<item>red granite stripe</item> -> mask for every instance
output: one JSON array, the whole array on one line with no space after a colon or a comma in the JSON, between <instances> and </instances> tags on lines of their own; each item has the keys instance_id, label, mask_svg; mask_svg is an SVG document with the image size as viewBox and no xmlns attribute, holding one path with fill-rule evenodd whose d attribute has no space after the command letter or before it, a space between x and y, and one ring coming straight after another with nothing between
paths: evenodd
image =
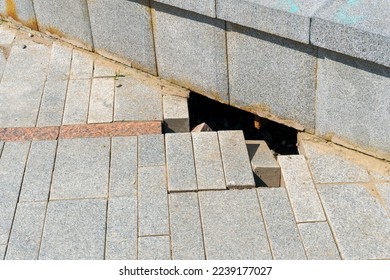
<instances>
[{"instance_id":1,"label":"red granite stripe","mask_svg":"<svg viewBox=\"0 0 390 280\"><path fill-rule=\"evenodd\" d=\"M13 128L0 128L0 141L22 141L43 140L54 140L58 139L59 131L59 127L17 127Z\"/></svg>"}]
</instances>

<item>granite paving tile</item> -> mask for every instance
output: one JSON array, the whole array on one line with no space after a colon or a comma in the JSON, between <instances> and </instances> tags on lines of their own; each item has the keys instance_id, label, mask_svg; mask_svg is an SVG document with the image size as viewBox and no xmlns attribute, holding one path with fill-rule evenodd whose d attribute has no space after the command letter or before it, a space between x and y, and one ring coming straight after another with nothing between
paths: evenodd
<instances>
[{"instance_id":1,"label":"granite paving tile","mask_svg":"<svg viewBox=\"0 0 390 280\"><path fill-rule=\"evenodd\" d=\"M0 260L3 260L5 256L5 253L7 245L0 245Z\"/></svg>"},{"instance_id":2,"label":"granite paving tile","mask_svg":"<svg viewBox=\"0 0 390 280\"><path fill-rule=\"evenodd\" d=\"M11 45L16 35L16 30L12 29L11 29L6 25L2 24L0 27L0 35L1 33L0 40L0 45Z\"/></svg>"},{"instance_id":3,"label":"granite paving tile","mask_svg":"<svg viewBox=\"0 0 390 280\"><path fill-rule=\"evenodd\" d=\"M139 166L154 166L165 165L165 140L164 135L160 134L159 135L142 135L138 137L138 144L139 162Z\"/></svg>"},{"instance_id":4,"label":"granite paving tile","mask_svg":"<svg viewBox=\"0 0 390 280\"><path fill-rule=\"evenodd\" d=\"M113 109L115 85L115 81L114 78L101 78L99 79L93 79L92 83L89 110L88 119L88 123L98 123L113 122Z\"/></svg>"},{"instance_id":5,"label":"granite paving tile","mask_svg":"<svg viewBox=\"0 0 390 280\"><path fill-rule=\"evenodd\" d=\"M169 236L152 236L150 237L143 237L139 238L139 253L138 260L171 260L170 249L170 240Z\"/></svg>"},{"instance_id":6,"label":"granite paving tile","mask_svg":"<svg viewBox=\"0 0 390 280\"><path fill-rule=\"evenodd\" d=\"M72 61L71 66L70 75L70 79L91 79L93 76L94 59L92 55L92 54L75 49L73 49Z\"/></svg>"},{"instance_id":7,"label":"granite paving tile","mask_svg":"<svg viewBox=\"0 0 390 280\"><path fill-rule=\"evenodd\" d=\"M378 183L377 185L376 183L376 188L377 188L383 201L384 206L386 207L389 214L390 216L390 183Z\"/></svg>"},{"instance_id":8,"label":"granite paving tile","mask_svg":"<svg viewBox=\"0 0 390 280\"><path fill-rule=\"evenodd\" d=\"M87 124L89 102L90 96L91 84L91 80L69 80L68 88L67 93L64 111L63 121L63 125L76 124Z\"/></svg>"},{"instance_id":9,"label":"granite paving tile","mask_svg":"<svg viewBox=\"0 0 390 280\"><path fill-rule=\"evenodd\" d=\"M50 62L47 79L48 81L53 80L59 81L60 80L65 80L69 79L70 75L70 68L71 68L73 48L66 46L60 44L54 41L51 48L51 53Z\"/></svg>"},{"instance_id":10,"label":"granite paving tile","mask_svg":"<svg viewBox=\"0 0 390 280\"><path fill-rule=\"evenodd\" d=\"M178 133L183 132L189 132L189 115L187 99L182 97L166 95L167 96L163 96L163 104L164 126L164 131L167 133L174 132Z\"/></svg>"},{"instance_id":11,"label":"granite paving tile","mask_svg":"<svg viewBox=\"0 0 390 280\"><path fill-rule=\"evenodd\" d=\"M16 127L14 128L0 128L0 140L11 142L12 141L23 141L44 140L57 140L59 132L59 127Z\"/></svg>"}]
</instances>

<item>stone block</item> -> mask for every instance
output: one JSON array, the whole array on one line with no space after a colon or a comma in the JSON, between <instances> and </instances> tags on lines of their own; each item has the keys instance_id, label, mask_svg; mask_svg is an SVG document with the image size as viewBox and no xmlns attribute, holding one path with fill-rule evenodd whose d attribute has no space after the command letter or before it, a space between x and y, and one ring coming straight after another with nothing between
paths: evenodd
<instances>
[{"instance_id":1,"label":"stone block","mask_svg":"<svg viewBox=\"0 0 390 280\"><path fill-rule=\"evenodd\" d=\"M357 184L319 185L318 190L331 228L334 234L342 259L389 259L390 255L390 221L388 213L375 195L366 186Z\"/></svg>"},{"instance_id":2,"label":"stone block","mask_svg":"<svg viewBox=\"0 0 390 280\"><path fill-rule=\"evenodd\" d=\"M0 3L0 15L6 17L10 17L28 27L37 30L38 28L33 4L33 0L16 0L18 1L13 0L9 1L10 0L5 0Z\"/></svg>"},{"instance_id":3,"label":"stone block","mask_svg":"<svg viewBox=\"0 0 390 280\"><path fill-rule=\"evenodd\" d=\"M385 207L386 207L389 214L390 216L390 182L386 182L388 183L380 183L376 184L376 188L377 188L382 199L382 201Z\"/></svg>"},{"instance_id":4,"label":"stone block","mask_svg":"<svg viewBox=\"0 0 390 280\"><path fill-rule=\"evenodd\" d=\"M258 194L261 208L269 240L272 253L275 260L299 260L306 259L306 255L294 217L287 193L284 188L264 189L258 189Z\"/></svg>"},{"instance_id":5,"label":"stone block","mask_svg":"<svg viewBox=\"0 0 390 280\"><path fill-rule=\"evenodd\" d=\"M214 131L205 123L201 123L203 124L200 124L195 127L190 131L192 132L207 132Z\"/></svg>"},{"instance_id":6,"label":"stone block","mask_svg":"<svg viewBox=\"0 0 390 280\"><path fill-rule=\"evenodd\" d=\"M226 53L225 23L220 20L214 19L198 14L153 2L152 3L152 13L154 24L154 30L157 60L159 76L165 79L217 100L227 103L229 99L228 94L227 64Z\"/></svg>"},{"instance_id":7,"label":"stone block","mask_svg":"<svg viewBox=\"0 0 390 280\"><path fill-rule=\"evenodd\" d=\"M78 50L79 49L74 49L73 51L71 67L70 72L70 79L90 79L93 77L94 59L94 58L91 53L86 52Z\"/></svg>"},{"instance_id":8,"label":"stone block","mask_svg":"<svg viewBox=\"0 0 390 280\"><path fill-rule=\"evenodd\" d=\"M164 129L165 133L170 133L174 132L179 133L189 132L189 114L187 100L188 99L175 96L167 95L163 97L163 107Z\"/></svg>"},{"instance_id":9,"label":"stone block","mask_svg":"<svg viewBox=\"0 0 390 280\"><path fill-rule=\"evenodd\" d=\"M126 77L117 80L117 84L115 96L114 121L136 121L159 120L163 120L162 103L162 93L160 89L133 77Z\"/></svg>"},{"instance_id":10,"label":"stone block","mask_svg":"<svg viewBox=\"0 0 390 280\"><path fill-rule=\"evenodd\" d=\"M138 260L171 260L170 243L170 236L151 236L149 237L143 237L139 238L139 251Z\"/></svg>"},{"instance_id":11,"label":"stone block","mask_svg":"<svg viewBox=\"0 0 390 280\"><path fill-rule=\"evenodd\" d=\"M116 60L120 60L134 67L155 75L157 74L155 56L151 16L148 0L135 0L131 1L123 0L113 0L109 1L101 0L87 0L88 5L95 51L106 56L108 54Z\"/></svg>"},{"instance_id":12,"label":"stone block","mask_svg":"<svg viewBox=\"0 0 390 280\"><path fill-rule=\"evenodd\" d=\"M108 203L107 226L107 231L105 255L105 259L112 260L133 260L137 259L137 227L138 223L137 218L137 196L135 194L130 197L125 197L111 198Z\"/></svg>"},{"instance_id":13,"label":"stone block","mask_svg":"<svg viewBox=\"0 0 390 280\"><path fill-rule=\"evenodd\" d=\"M94 199L92 200L73 200L53 201L49 202L48 206L39 259L48 260L104 260L106 221L106 214L107 204L106 200L100 199Z\"/></svg>"},{"instance_id":14,"label":"stone block","mask_svg":"<svg viewBox=\"0 0 390 280\"><path fill-rule=\"evenodd\" d=\"M282 178L282 184L287 189L296 220L297 222L324 221L326 220L319 197L304 156L300 155L293 155L289 156L278 156L278 161L281 168Z\"/></svg>"},{"instance_id":15,"label":"stone block","mask_svg":"<svg viewBox=\"0 0 390 280\"><path fill-rule=\"evenodd\" d=\"M72 62L73 49L70 47L59 44L61 43L54 42L52 45L49 70L48 73L47 80L65 80L69 79L70 75L70 71Z\"/></svg>"},{"instance_id":16,"label":"stone block","mask_svg":"<svg viewBox=\"0 0 390 280\"><path fill-rule=\"evenodd\" d=\"M33 0L37 20L40 31L51 33L87 49L92 50L93 44L87 2L86 0L72 0L59 2L56 0Z\"/></svg>"},{"instance_id":17,"label":"stone block","mask_svg":"<svg viewBox=\"0 0 390 280\"><path fill-rule=\"evenodd\" d=\"M0 260L3 260L4 259L7 245L0 245Z\"/></svg>"},{"instance_id":18,"label":"stone block","mask_svg":"<svg viewBox=\"0 0 390 280\"><path fill-rule=\"evenodd\" d=\"M110 173L109 196L111 197L126 196L133 197L137 192L138 161L137 142L137 137L113 137L111 141L111 150Z\"/></svg>"},{"instance_id":19,"label":"stone block","mask_svg":"<svg viewBox=\"0 0 390 280\"><path fill-rule=\"evenodd\" d=\"M299 130L307 129L314 132L315 120L316 51L313 47L254 30L227 23L227 36L229 67L229 80L230 104L252 112L261 116L293 127Z\"/></svg>"},{"instance_id":20,"label":"stone block","mask_svg":"<svg viewBox=\"0 0 390 280\"><path fill-rule=\"evenodd\" d=\"M218 134L221 152L226 184L227 188L248 188L255 187L255 183L247 149L245 143L244 135L242 131L219 131Z\"/></svg>"},{"instance_id":21,"label":"stone block","mask_svg":"<svg viewBox=\"0 0 390 280\"><path fill-rule=\"evenodd\" d=\"M280 187L281 174L280 167L268 146L265 141L257 140L247 140L246 144L253 171L255 175L256 186Z\"/></svg>"},{"instance_id":22,"label":"stone block","mask_svg":"<svg viewBox=\"0 0 390 280\"><path fill-rule=\"evenodd\" d=\"M113 120L114 100L115 82L114 78L96 78L92 80L88 119L88 123L111 123Z\"/></svg>"},{"instance_id":23,"label":"stone block","mask_svg":"<svg viewBox=\"0 0 390 280\"><path fill-rule=\"evenodd\" d=\"M339 54L319 49L317 100L316 134L323 136L333 141L337 141L337 138L353 143L358 146L375 152L378 151L384 153L390 158L390 138L385 136L390 134L390 113L388 104L390 104L390 96L387 91L390 86L390 68L384 67L373 63L352 58Z\"/></svg>"},{"instance_id":24,"label":"stone block","mask_svg":"<svg viewBox=\"0 0 390 280\"><path fill-rule=\"evenodd\" d=\"M63 125L76 124L86 124L87 122L89 101L90 96L91 84L91 80L69 80L68 88L67 93L64 111L63 121Z\"/></svg>"},{"instance_id":25,"label":"stone block","mask_svg":"<svg viewBox=\"0 0 390 280\"><path fill-rule=\"evenodd\" d=\"M370 0L361 0L357 1L333 1L318 11L314 16L312 20L311 34L310 41L314 45L340 53L370 61L390 67L390 31L388 27L388 12L390 9L390 2L386 0L377 0L374 5Z\"/></svg>"},{"instance_id":26,"label":"stone block","mask_svg":"<svg viewBox=\"0 0 390 280\"><path fill-rule=\"evenodd\" d=\"M138 150L139 166L143 167L144 166L161 166L165 165L165 140L164 135L160 134L161 135L143 135L138 137Z\"/></svg>"},{"instance_id":27,"label":"stone block","mask_svg":"<svg viewBox=\"0 0 390 280\"><path fill-rule=\"evenodd\" d=\"M57 146L57 141L34 141L31 145L23 180L22 188L20 194L19 201L48 201L52 175Z\"/></svg>"},{"instance_id":28,"label":"stone block","mask_svg":"<svg viewBox=\"0 0 390 280\"><path fill-rule=\"evenodd\" d=\"M168 200L166 182L166 173L165 166L156 166L154 167L140 167L138 174L138 208L139 230L139 236L158 235L165 235L169 234Z\"/></svg>"},{"instance_id":29,"label":"stone block","mask_svg":"<svg viewBox=\"0 0 390 280\"><path fill-rule=\"evenodd\" d=\"M0 40L0 45L11 45L13 42L16 35L16 30L12 29L10 29L7 25L3 24L0 27L0 35L1 33ZM0 2L0 8L2 4L3 6L4 4L4 2L3 1L1 4Z\"/></svg>"},{"instance_id":30,"label":"stone block","mask_svg":"<svg viewBox=\"0 0 390 280\"><path fill-rule=\"evenodd\" d=\"M339 260L340 256L336 245L331 231L328 224L325 222L318 222L314 223L305 223L297 224L300 232L307 256L309 260Z\"/></svg>"},{"instance_id":31,"label":"stone block","mask_svg":"<svg viewBox=\"0 0 390 280\"><path fill-rule=\"evenodd\" d=\"M217 0L217 17L224 20L262 31L307 44L309 44L311 18L316 11L329 0L295 0L291 1L257 0Z\"/></svg>"},{"instance_id":32,"label":"stone block","mask_svg":"<svg viewBox=\"0 0 390 280\"><path fill-rule=\"evenodd\" d=\"M169 195L170 219L171 227L172 249L172 259L177 260L205 260L205 253L203 243L203 236L200 216L198 196L196 193L175 193Z\"/></svg>"},{"instance_id":33,"label":"stone block","mask_svg":"<svg viewBox=\"0 0 390 280\"><path fill-rule=\"evenodd\" d=\"M198 188L198 190L211 190L226 189L225 177L223 169L221 153L218 138L217 132L205 132L203 133L191 133L193 142L194 155Z\"/></svg>"},{"instance_id":34,"label":"stone block","mask_svg":"<svg viewBox=\"0 0 390 280\"><path fill-rule=\"evenodd\" d=\"M193 147L191 133L176 133L174 134L166 134L165 137L166 157L167 167L168 191L197 191L197 183L196 172L195 168Z\"/></svg>"},{"instance_id":35,"label":"stone block","mask_svg":"<svg viewBox=\"0 0 390 280\"><path fill-rule=\"evenodd\" d=\"M59 127L55 127L51 126L52 127L16 127L0 128L0 139L5 142L26 141L34 141L55 140L58 138L59 132Z\"/></svg>"},{"instance_id":36,"label":"stone block","mask_svg":"<svg viewBox=\"0 0 390 280\"><path fill-rule=\"evenodd\" d=\"M6 260L34 260L38 259L39 252L46 213L47 201L43 202L22 202L18 204L7 249Z\"/></svg>"},{"instance_id":37,"label":"stone block","mask_svg":"<svg viewBox=\"0 0 390 280\"><path fill-rule=\"evenodd\" d=\"M191 0L155 0L155 2L158 2L173 6L180 8L184 10L190 11L208 16L213 18L216 17L215 5L215 0L199 0L195 2Z\"/></svg>"},{"instance_id":38,"label":"stone block","mask_svg":"<svg viewBox=\"0 0 390 280\"><path fill-rule=\"evenodd\" d=\"M201 211L206 257L209 260L257 260L272 259L266 234L257 197L255 190L234 190L230 191L215 191L199 192L200 207Z\"/></svg>"},{"instance_id":39,"label":"stone block","mask_svg":"<svg viewBox=\"0 0 390 280\"><path fill-rule=\"evenodd\" d=\"M110 140L107 138L92 138L88 139L63 139L59 140L57 154L50 195L50 199L70 199L93 198L106 198L108 191L109 164L110 152Z\"/></svg>"}]
</instances>

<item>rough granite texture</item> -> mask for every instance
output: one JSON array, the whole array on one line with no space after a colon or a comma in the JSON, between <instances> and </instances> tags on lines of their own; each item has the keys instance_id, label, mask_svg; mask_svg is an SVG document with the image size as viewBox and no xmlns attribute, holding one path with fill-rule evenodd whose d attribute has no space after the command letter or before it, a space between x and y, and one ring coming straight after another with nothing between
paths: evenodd
<instances>
[{"instance_id":1,"label":"rough granite texture","mask_svg":"<svg viewBox=\"0 0 390 280\"><path fill-rule=\"evenodd\" d=\"M33 4L33 0L14 0L12 1L6 0L0 2L0 15L6 17L10 17L28 27L36 30L38 28Z\"/></svg>"},{"instance_id":2,"label":"rough granite texture","mask_svg":"<svg viewBox=\"0 0 390 280\"><path fill-rule=\"evenodd\" d=\"M159 135L142 135L138 137L138 157L139 161L138 165L142 167L145 166L154 166L165 165L165 139L164 135L160 134Z\"/></svg>"},{"instance_id":3,"label":"rough granite texture","mask_svg":"<svg viewBox=\"0 0 390 280\"><path fill-rule=\"evenodd\" d=\"M90 94L91 84L91 80L70 80L68 86L66 101L64 111L63 121L63 125L74 124L83 124L87 123L88 111L88 107Z\"/></svg>"},{"instance_id":4,"label":"rough granite texture","mask_svg":"<svg viewBox=\"0 0 390 280\"><path fill-rule=\"evenodd\" d=\"M115 86L115 82L114 78L104 78L96 79L96 78L92 80L90 100L89 107L88 119L88 123L110 123L113 121L114 99Z\"/></svg>"},{"instance_id":5,"label":"rough granite texture","mask_svg":"<svg viewBox=\"0 0 390 280\"><path fill-rule=\"evenodd\" d=\"M191 0L155 0L155 2L158 2L177 7L186 10L194 12L205 15L211 17L216 17L215 4L215 0L199 0L195 1Z\"/></svg>"},{"instance_id":6,"label":"rough granite texture","mask_svg":"<svg viewBox=\"0 0 390 280\"><path fill-rule=\"evenodd\" d=\"M139 238L139 243L138 260L171 260L170 243L170 236L152 236L150 237L143 237Z\"/></svg>"},{"instance_id":7,"label":"rough granite texture","mask_svg":"<svg viewBox=\"0 0 390 280\"><path fill-rule=\"evenodd\" d=\"M388 183L378 183L376 186L380 194L383 201L384 206L386 207L389 214L390 216L390 182L386 182Z\"/></svg>"},{"instance_id":8,"label":"rough granite texture","mask_svg":"<svg viewBox=\"0 0 390 280\"><path fill-rule=\"evenodd\" d=\"M165 133L175 132L180 133L189 132L190 128L189 127L190 123L189 118L189 111L188 107L187 98L175 96L165 95L167 96L163 96L163 103L164 125L164 129Z\"/></svg>"}]
</instances>

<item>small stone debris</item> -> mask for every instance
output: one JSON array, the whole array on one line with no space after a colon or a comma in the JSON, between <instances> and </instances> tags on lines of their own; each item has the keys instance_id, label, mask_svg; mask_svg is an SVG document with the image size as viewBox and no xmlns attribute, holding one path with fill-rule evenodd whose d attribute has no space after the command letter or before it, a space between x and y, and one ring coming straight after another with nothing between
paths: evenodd
<instances>
[{"instance_id":1,"label":"small stone debris","mask_svg":"<svg viewBox=\"0 0 390 280\"><path fill-rule=\"evenodd\" d=\"M198 125L193 128L191 132L209 132L213 131L209 126L207 123L202 123Z\"/></svg>"}]
</instances>

